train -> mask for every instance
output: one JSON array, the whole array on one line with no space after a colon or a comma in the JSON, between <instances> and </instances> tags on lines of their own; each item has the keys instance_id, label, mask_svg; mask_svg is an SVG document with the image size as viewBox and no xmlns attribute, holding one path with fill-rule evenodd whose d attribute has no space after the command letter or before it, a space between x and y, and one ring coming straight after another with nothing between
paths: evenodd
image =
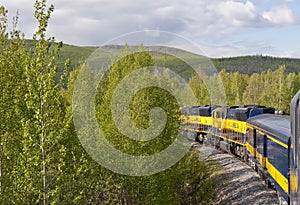
<instances>
[{"instance_id":1,"label":"train","mask_svg":"<svg viewBox=\"0 0 300 205\"><path fill-rule=\"evenodd\" d=\"M267 186L275 188L279 195L281 195L288 204L296 205L300 204L300 133L300 89L291 102L290 111L290 115L285 115L284 111L278 111L273 108L257 105L229 106L214 106L210 105L198 106L186 106L181 108L180 121L180 127L183 133L190 139L202 143L208 144L222 150L237 156L251 166L260 176L265 182Z\"/></svg>"},{"instance_id":2,"label":"train","mask_svg":"<svg viewBox=\"0 0 300 205\"><path fill-rule=\"evenodd\" d=\"M299 167L300 163L300 140L300 90L299 90L292 100L291 103L290 109L291 129L290 147L289 164L289 180L290 178L289 185L289 190L290 194L289 203L293 205L297 205L300 204L300 192L299 188L300 182L300 171Z\"/></svg>"}]
</instances>

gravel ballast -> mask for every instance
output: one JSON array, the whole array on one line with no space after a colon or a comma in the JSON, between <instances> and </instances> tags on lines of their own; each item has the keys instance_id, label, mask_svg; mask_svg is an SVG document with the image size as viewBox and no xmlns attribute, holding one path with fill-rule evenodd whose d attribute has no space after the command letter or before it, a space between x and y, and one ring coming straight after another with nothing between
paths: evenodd
<instances>
[{"instance_id":1,"label":"gravel ballast","mask_svg":"<svg viewBox=\"0 0 300 205\"><path fill-rule=\"evenodd\" d=\"M264 182L255 171L246 164L236 157L215 149L207 145L193 144L193 147L199 149L200 153L200 160L211 161L218 163L222 171L224 177L219 177L218 182L218 187L216 191L217 195L214 203L215 205L232 204L238 205L253 204L265 204L269 205L286 204L282 199L280 200L275 190L266 186Z\"/></svg>"}]
</instances>

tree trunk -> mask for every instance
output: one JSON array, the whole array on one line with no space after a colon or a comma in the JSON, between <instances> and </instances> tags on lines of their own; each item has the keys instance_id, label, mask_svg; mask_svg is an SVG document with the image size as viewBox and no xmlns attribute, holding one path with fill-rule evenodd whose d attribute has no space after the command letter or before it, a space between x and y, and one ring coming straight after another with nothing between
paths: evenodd
<instances>
[{"instance_id":1,"label":"tree trunk","mask_svg":"<svg viewBox=\"0 0 300 205\"><path fill-rule=\"evenodd\" d=\"M44 115L43 98L42 85L40 85L40 90L41 88L40 95L40 104L41 116L43 120L42 121L42 125L41 142L41 147L42 157L42 161L43 177L42 175L43 181L43 205L46 205L47 186L46 176L47 172L46 167L46 161L45 144L45 128Z\"/></svg>"}]
</instances>

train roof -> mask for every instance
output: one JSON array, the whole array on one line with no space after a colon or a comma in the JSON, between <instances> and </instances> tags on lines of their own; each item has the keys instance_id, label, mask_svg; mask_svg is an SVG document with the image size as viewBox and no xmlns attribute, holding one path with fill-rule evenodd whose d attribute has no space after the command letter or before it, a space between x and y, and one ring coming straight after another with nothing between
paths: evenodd
<instances>
[{"instance_id":1,"label":"train roof","mask_svg":"<svg viewBox=\"0 0 300 205\"><path fill-rule=\"evenodd\" d=\"M249 118L247 122L273 134L278 138L283 141L287 143L291 135L290 121L290 117L285 115L266 114L262 114Z\"/></svg>"},{"instance_id":2,"label":"train roof","mask_svg":"<svg viewBox=\"0 0 300 205\"><path fill-rule=\"evenodd\" d=\"M208 105L204 105L206 106L195 106L191 107L189 111L191 115L206 116L211 116L211 111L212 107Z\"/></svg>"}]
</instances>

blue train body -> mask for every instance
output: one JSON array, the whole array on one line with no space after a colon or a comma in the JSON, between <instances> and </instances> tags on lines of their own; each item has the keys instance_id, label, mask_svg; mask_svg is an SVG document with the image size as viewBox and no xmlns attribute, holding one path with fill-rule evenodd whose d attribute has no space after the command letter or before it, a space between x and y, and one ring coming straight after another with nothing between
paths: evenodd
<instances>
[{"instance_id":1,"label":"blue train body","mask_svg":"<svg viewBox=\"0 0 300 205\"><path fill-rule=\"evenodd\" d=\"M289 164L290 174L289 188L290 192L290 204L295 205L296 205L300 204L300 192L299 188L300 180L300 171L299 167L300 163L300 149L299 151L300 143L300 93L300 89L297 94L294 97L291 103L290 109L291 119L291 139Z\"/></svg>"}]
</instances>

